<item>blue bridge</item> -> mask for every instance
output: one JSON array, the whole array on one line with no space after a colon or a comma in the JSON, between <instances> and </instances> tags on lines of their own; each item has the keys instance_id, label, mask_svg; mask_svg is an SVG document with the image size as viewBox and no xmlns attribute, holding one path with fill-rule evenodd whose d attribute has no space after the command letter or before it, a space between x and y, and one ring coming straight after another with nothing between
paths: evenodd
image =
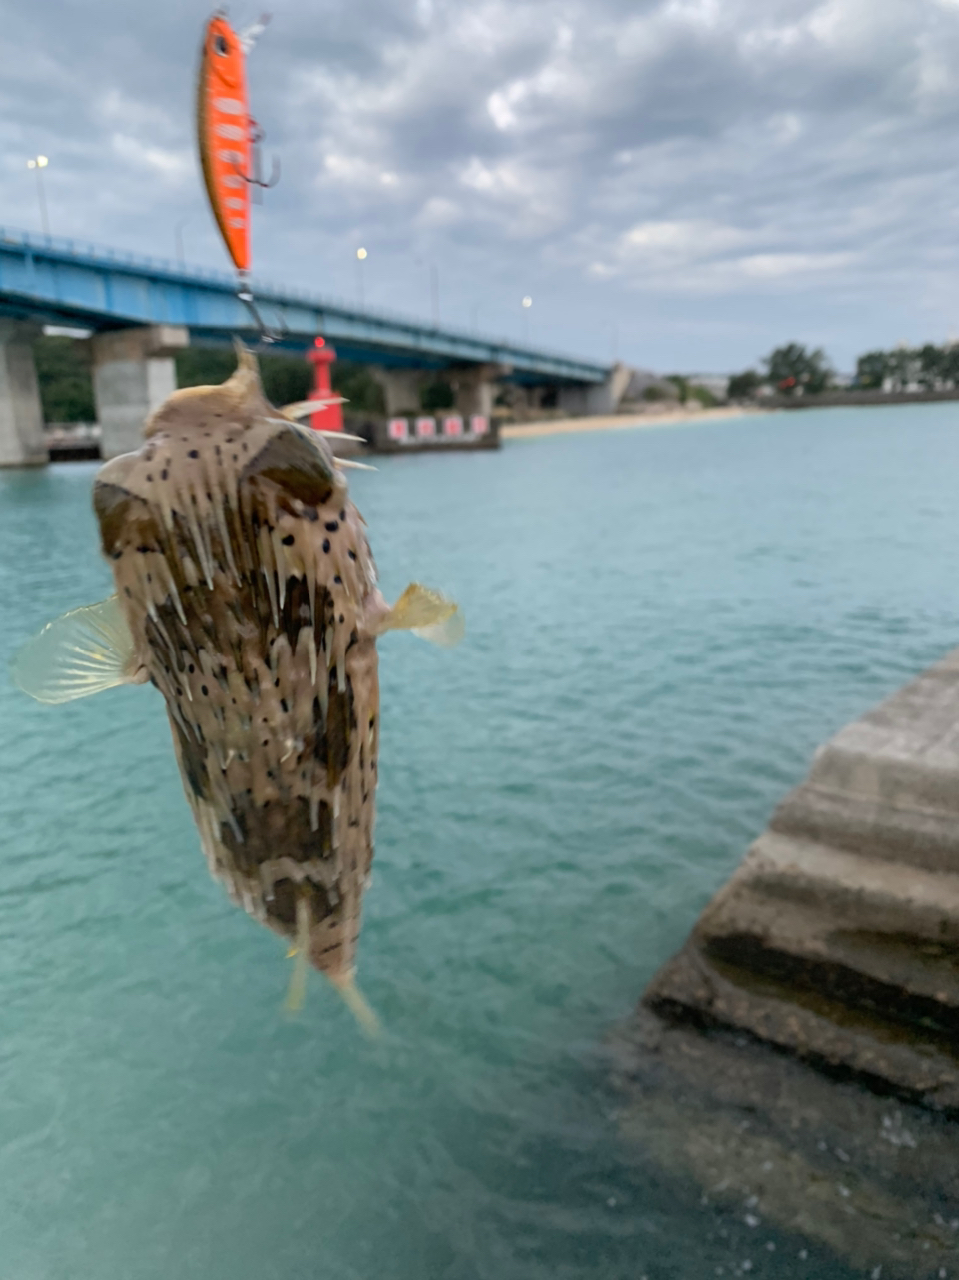
<instances>
[{"instance_id":1,"label":"blue bridge","mask_svg":"<svg viewBox=\"0 0 959 1280\"><path fill-rule=\"evenodd\" d=\"M29 390L33 356L24 352L40 324L80 328L92 333L94 389L106 455L136 446L144 417L175 385L172 356L178 347L227 344L237 335L254 344L260 335L250 311L237 296L236 279L227 273L196 268L73 241L0 228L0 465L32 461L36 432L39 400ZM271 349L301 354L321 334L343 359L368 364L382 385L387 413L415 406L420 382L442 375L452 384L461 411L490 413L494 388L505 383L534 401L538 391L572 412L603 411L615 406L618 367L311 295L298 289L254 282L256 302L263 320L278 337Z\"/></svg>"},{"instance_id":2,"label":"blue bridge","mask_svg":"<svg viewBox=\"0 0 959 1280\"><path fill-rule=\"evenodd\" d=\"M0 315L99 331L131 326L170 325L185 327L196 342L229 342L236 333L254 342L258 335L249 312L236 295L236 278L228 273L189 267L64 239L43 237L0 228ZM488 363L508 367L516 380L601 384L611 371L604 363L544 351L388 313L320 298L296 289L261 282L254 285L257 302L266 323L279 333L278 348L302 353L319 333L335 344L343 360L440 370L453 363Z\"/></svg>"}]
</instances>

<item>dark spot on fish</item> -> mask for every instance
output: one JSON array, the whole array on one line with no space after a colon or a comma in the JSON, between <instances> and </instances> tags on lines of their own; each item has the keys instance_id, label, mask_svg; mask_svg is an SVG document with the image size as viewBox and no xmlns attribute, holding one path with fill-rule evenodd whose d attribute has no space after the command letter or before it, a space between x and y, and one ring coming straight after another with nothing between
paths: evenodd
<instances>
[{"instance_id":1,"label":"dark spot on fish","mask_svg":"<svg viewBox=\"0 0 959 1280\"><path fill-rule=\"evenodd\" d=\"M112 558L115 560L119 560L122 556L122 550L117 550L112 553Z\"/></svg>"},{"instance_id":2,"label":"dark spot on fish","mask_svg":"<svg viewBox=\"0 0 959 1280\"><path fill-rule=\"evenodd\" d=\"M333 580L335 585L342 585L342 580L339 575L335 575Z\"/></svg>"},{"instance_id":3,"label":"dark spot on fish","mask_svg":"<svg viewBox=\"0 0 959 1280\"><path fill-rule=\"evenodd\" d=\"M198 459L199 457L199 451L194 449L189 451L188 454L189 458Z\"/></svg>"},{"instance_id":4,"label":"dark spot on fish","mask_svg":"<svg viewBox=\"0 0 959 1280\"><path fill-rule=\"evenodd\" d=\"M205 752L200 743L177 721L172 721L177 738L183 772L190 788L197 797L206 798L209 788L209 774L206 763Z\"/></svg>"},{"instance_id":5,"label":"dark spot on fish","mask_svg":"<svg viewBox=\"0 0 959 1280\"><path fill-rule=\"evenodd\" d=\"M176 692L177 696L182 697L183 695L183 690L181 687L177 686L176 688Z\"/></svg>"},{"instance_id":6,"label":"dark spot on fish","mask_svg":"<svg viewBox=\"0 0 959 1280\"><path fill-rule=\"evenodd\" d=\"M281 708L284 713L286 713L290 710L286 699L284 697L280 702Z\"/></svg>"},{"instance_id":7,"label":"dark spot on fish","mask_svg":"<svg viewBox=\"0 0 959 1280\"><path fill-rule=\"evenodd\" d=\"M215 456L219 458L221 455L221 446L216 444L215 449Z\"/></svg>"},{"instance_id":8,"label":"dark spot on fish","mask_svg":"<svg viewBox=\"0 0 959 1280\"><path fill-rule=\"evenodd\" d=\"M302 512L302 516L310 522L316 522L318 519L318 511L313 507L305 506Z\"/></svg>"},{"instance_id":9,"label":"dark spot on fish","mask_svg":"<svg viewBox=\"0 0 959 1280\"><path fill-rule=\"evenodd\" d=\"M242 484L260 476L271 480L291 497L314 506L322 506L333 490L333 475L323 458L308 440L292 427L279 430L245 467L240 478Z\"/></svg>"},{"instance_id":10,"label":"dark spot on fish","mask_svg":"<svg viewBox=\"0 0 959 1280\"><path fill-rule=\"evenodd\" d=\"M324 889L309 880L299 885L287 878L274 883L274 899L268 904L268 915L287 927L290 937L295 935L297 901L304 893L308 894L310 917L314 924L324 920L332 919L338 922L342 914L342 904L332 905ZM308 802L302 801L307 805L306 828L309 833L309 841L303 844L304 856L295 860L304 861L316 856L316 847L325 831L322 821L317 832L309 831L309 819ZM323 954L328 950L338 948L341 944L337 943L314 954ZM329 848L329 837L325 836L327 842L319 847ZM297 857L291 851L287 856Z\"/></svg>"},{"instance_id":11,"label":"dark spot on fish","mask_svg":"<svg viewBox=\"0 0 959 1280\"><path fill-rule=\"evenodd\" d=\"M340 520L344 520L345 518L345 509L340 511L339 516Z\"/></svg>"},{"instance_id":12,"label":"dark spot on fish","mask_svg":"<svg viewBox=\"0 0 959 1280\"><path fill-rule=\"evenodd\" d=\"M269 746L269 739L267 739L262 741L262 746L265 747Z\"/></svg>"},{"instance_id":13,"label":"dark spot on fish","mask_svg":"<svg viewBox=\"0 0 959 1280\"><path fill-rule=\"evenodd\" d=\"M274 772L271 770L267 770L266 775L269 779L274 779ZM270 804L269 800L265 800L263 807L265 808Z\"/></svg>"},{"instance_id":14,"label":"dark spot on fish","mask_svg":"<svg viewBox=\"0 0 959 1280\"><path fill-rule=\"evenodd\" d=\"M233 454L232 456L232 460L235 464L238 460L237 454Z\"/></svg>"},{"instance_id":15,"label":"dark spot on fish","mask_svg":"<svg viewBox=\"0 0 959 1280\"><path fill-rule=\"evenodd\" d=\"M152 574L147 572L146 579L147 583L152 583Z\"/></svg>"},{"instance_id":16,"label":"dark spot on fish","mask_svg":"<svg viewBox=\"0 0 959 1280\"><path fill-rule=\"evenodd\" d=\"M147 516L149 508L145 501L136 497L120 486L115 484L96 482L94 486L93 504L100 528L101 542L104 553L109 555L119 548L124 530L135 515Z\"/></svg>"},{"instance_id":17,"label":"dark spot on fish","mask_svg":"<svg viewBox=\"0 0 959 1280\"><path fill-rule=\"evenodd\" d=\"M146 478L147 482L152 482L153 478L153 477L152 473L147 473Z\"/></svg>"},{"instance_id":18,"label":"dark spot on fish","mask_svg":"<svg viewBox=\"0 0 959 1280\"><path fill-rule=\"evenodd\" d=\"M274 682L274 686L278 688L280 686L280 682L279 678L276 678Z\"/></svg>"},{"instance_id":19,"label":"dark spot on fish","mask_svg":"<svg viewBox=\"0 0 959 1280\"><path fill-rule=\"evenodd\" d=\"M132 598L132 592L128 586L124 588L125 594L128 598Z\"/></svg>"},{"instance_id":20,"label":"dark spot on fish","mask_svg":"<svg viewBox=\"0 0 959 1280\"><path fill-rule=\"evenodd\" d=\"M348 556L352 561L356 561L357 557L354 550L350 549L348 552Z\"/></svg>"},{"instance_id":21,"label":"dark spot on fish","mask_svg":"<svg viewBox=\"0 0 959 1280\"><path fill-rule=\"evenodd\" d=\"M294 534L288 534L282 538L282 544L288 546L294 545L295 539Z\"/></svg>"},{"instance_id":22,"label":"dark spot on fish","mask_svg":"<svg viewBox=\"0 0 959 1280\"><path fill-rule=\"evenodd\" d=\"M344 623L345 619L344 615L342 613L338 615L338 620L340 624Z\"/></svg>"},{"instance_id":23,"label":"dark spot on fish","mask_svg":"<svg viewBox=\"0 0 959 1280\"><path fill-rule=\"evenodd\" d=\"M315 737L313 747L314 756L319 763L325 765L328 785L332 787L338 783L348 764L351 733L356 727L351 679L347 675L345 691L340 692L337 686L336 671L331 671L329 677L327 717L323 724L319 699L314 699L313 710Z\"/></svg>"},{"instance_id":24,"label":"dark spot on fish","mask_svg":"<svg viewBox=\"0 0 959 1280\"><path fill-rule=\"evenodd\" d=\"M324 527L326 531L330 532L334 532L338 530L339 526L337 520L325 522Z\"/></svg>"},{"instance_id":25,"label":"dark spot on fish","mask_svg":"<svg viewBox=\"0 0 959 1280\"><path fill-rule=\"evenodd\" d=\"M168 478L168 471L165 467L161 472L161 480L166 481Z\"/></svg>"},{"instance_id":26,"label":"dark spot on fish","mask_svg":"<svg viewBox=\"0 0 959 1280\"><path fill-rule=\"evenodd\" d=\"M329 553L330 549L330 543L329 539L324 539L322 546L323 553Z\"/></svg>"},{"instance_id":27,"label":"dark spot on fish","mask_svg":"<svg viewBox=\"0 0 959 1280\"><path fill-rule=\"evenodd\" d=\"M241 447L243 452L248 452L248 443L244 441L244 442L241 443Z\"/></svg>"},{"instance_id":28,"label":"dark spot on fish","mask_svg":"<svg viewBox=\"0 0 959 1280\"><path fill-rule=\"evenodd\" d=\"M195 665L191 662L188 669L191 674L195 673Z\"/></svg>"},{"instance_id":29,"label":"dark spot on fish","mask_svg":"<svg viewBox=\"0 0 959 1280\"><path fill-rule=\"evenodd\" d=\"M205 684L201 686L201 691L204 696L208 696L208 688Z\"/></svg>"},{"instance_id":30,"label":"dark spot on fish","mask_svg":"<svg viewBox=\"0 0 959 1280\"><path fill-rule=\"evenodd\" d=\"M136 549L138 553L145 554L150 552L151 548L146 545L139 545Z\"/></svg>"}]
</instances>

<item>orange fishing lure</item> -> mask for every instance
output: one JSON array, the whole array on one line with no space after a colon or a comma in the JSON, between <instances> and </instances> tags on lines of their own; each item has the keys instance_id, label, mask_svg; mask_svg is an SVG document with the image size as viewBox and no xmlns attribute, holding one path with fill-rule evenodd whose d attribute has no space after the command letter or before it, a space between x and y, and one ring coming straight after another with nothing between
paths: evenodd
<instances>
[{"instance_id":1,"label":"orange fishing lure","mask_svg":"<svg viewBox=\"0 0 959 1280\"><path fill-rule=\"evenodd\" d=\"M198 87L197 120L200 157L206 187L212 210L228 251L237 270L246 275L250 267L250 215L251 153L256 127L249 114L244 43L219 11L209 20L204 34Z\"/></svg>"}]
</instances>

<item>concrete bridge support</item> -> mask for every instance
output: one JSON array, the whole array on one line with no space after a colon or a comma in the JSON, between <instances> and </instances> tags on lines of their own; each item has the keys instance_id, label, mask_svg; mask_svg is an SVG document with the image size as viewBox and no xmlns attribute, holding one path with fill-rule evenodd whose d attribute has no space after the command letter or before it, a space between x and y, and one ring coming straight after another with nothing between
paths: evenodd
<instances>
[{"instance_id":1,"label":"concrete bridge support","mask_svg":"<svg viewBox=\"0 0 959 1280\"><path fill-rule=\"evenodd\" d=\"M98 419L101 429L101 452L104 459L138 449L142 443L144 420L177 388L173 353L189 345L189 333L185 327L160 325L109 331L93 337L93 386Z\"/></svg>"},{"instance_id":2,"label":"concrete bridge support","mask_svg":"<svg viewBox=\"0 0 959 1280\"><path fill-rule=\"evenodd\" d=\"M11 467L42 465L49 461L43 433L43 417L32 347L41 330L40 326L11 319L0 319L0 466Z\"/></svg>"},{"instance_id":3,"label":"concrete bridge support","mask_svg":"<svg viewBox=\"0 0 959 1280\"><path fill-rule=\"evenodd\" d=\"M566 386L560 388L558 398L558 407L573 416L586 415L605 415L617 412L620 403L631 380L632 369L618 362L603 383Z\"/></svg>"},{"instance_id":4,"label":"concrete bridge support","mask_svg":"<svg viewBox=\"0 0 959 1280\"><path fill-rule=\"evenodd\" d=\"M489 421L491 417L496 389L496 380L503 375L504 371L500 366L493 364L483 364L457 368L450 371L449 381L454 391L456 411L465 418L472 414L484 415Z\"/></svg>"},{"instance_id":5,"label":"concrete bridge support","mask_svg":"<svg viewBox=\"0 0 959 1280\"><path fill-rule=\"evenodd\" d=\"M413 368L396 368L381 366L370 366L370 372L383 390L385 411L388 416L420 412L420 392L422 384L433 376L431 372Z\"/></svg>"}]
</instances>

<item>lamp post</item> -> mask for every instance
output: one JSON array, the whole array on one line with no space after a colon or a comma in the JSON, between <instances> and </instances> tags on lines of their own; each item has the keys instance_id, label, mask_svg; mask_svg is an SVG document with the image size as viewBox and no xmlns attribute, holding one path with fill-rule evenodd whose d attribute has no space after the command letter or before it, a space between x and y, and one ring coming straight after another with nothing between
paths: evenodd
<instances>
[{"instance_id":1,"label":"lamp post","mask_svg":"<svg viewBox=\"0 0 959 1280\"><path fill-rule=\"evenodd\" d=\"M361 308L365 305L364 296L364 282L363 275L364 269L362 265L368 255L365 247L359 247L356 251L356 274L357 288L359 304Z\"/></svg>"},{"instance_id":2,"label":"lamp post","mask_svg":"<svg viewBox=\"0 0 959 1280\"><path fill-rule=\"evenodd\" d=\"M178 264L182 269L185 265L185 259L183 235L183 229L189 219L180 219L175 225L175 238L176 252Z\"/></svg>"},{"instance_id":3,"label":"lamp post","mask_svg":"<svg viewBox=\"0 0 959 1280\"><path fill-rule=\"evenodd\" d=\"M42 171L49 163L48 158L42 154L27 160L27 168L36 171L38 196L41 215L41 223L44 234L48 239L50 234L46 200L42 175Z\"/></svg>"},{"instance_id":4,"label":"lamp post","mask_svg":"<svg viewBox=\"0 0 959 1280\"><path fill-rule=\"evenodd\" d=\"M524 341L529 341L529 311L532 306L532 297L528 295L523 297L522 301L524 328Z\"/></svg>"}]
</instances>

